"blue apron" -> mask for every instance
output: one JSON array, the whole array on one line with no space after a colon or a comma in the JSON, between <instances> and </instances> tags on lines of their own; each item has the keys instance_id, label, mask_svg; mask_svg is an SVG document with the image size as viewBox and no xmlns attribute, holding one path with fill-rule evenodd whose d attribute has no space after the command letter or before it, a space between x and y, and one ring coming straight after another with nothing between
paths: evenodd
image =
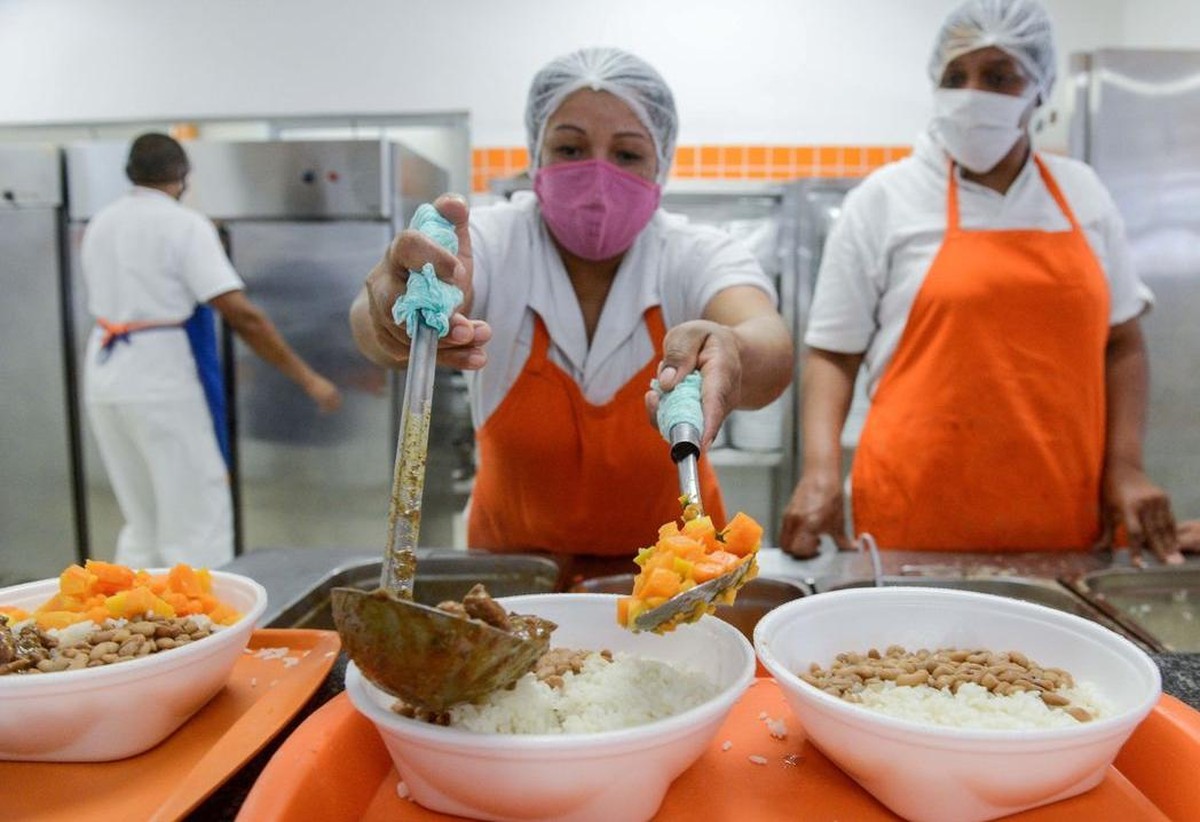
<instances>
[{"instance_id":1,"label":"blue apron","mask_svg":"<svg viewBox=\"0 0 1200 822\"><path fill-rule=\"evenodd\" d=\"M212 422L218 445L228 469L232 467L230 445L227 421L223 374L219 357L214 311L208 305L198 304L190 318L182 323L134 323L122 325L111 324L100 318L98 323L105 332L99 355L101 362L106 362L119 342L130 342L131 334L158 329L182 327L186 333Z\"/></svg>"},{"instance_id":2,"label":"blue apron","mask_svg":"<svg viewBox=\"0 0 1200 822\"><path fill-rule=\"evenodd\" d=\"M193 314L183 325L187 335L218 443L227 468L232 468L224 381L218 349L214 309L204 304L198 304Z\"/></svg>"}]
</instances>

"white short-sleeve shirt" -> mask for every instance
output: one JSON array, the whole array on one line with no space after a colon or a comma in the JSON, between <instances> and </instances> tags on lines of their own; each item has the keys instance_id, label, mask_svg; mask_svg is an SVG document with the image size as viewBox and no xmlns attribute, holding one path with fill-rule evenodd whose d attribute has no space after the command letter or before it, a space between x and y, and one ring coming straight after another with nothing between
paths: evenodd
<instances>
[{"instance_id":1,"label":"white short-sleeve shirt","mask_svg":"<svg viewBox=\"0 0 1200 822\"><path fill-rule=\"evenodd\" d=\"M932 136L922 134L911 156L874 172L847 196L825 246L804 343L808 346L841 353L864 353L868 393L872 395L897 347L913 302L945 236L948 157ZM1141 315L1151 303L1153 297L1134 271L1122 220L1114 201L1092 169L1082 162L1060 156L1041 155L1074 213L1108 280L1111 300L1110 324L1115 325ZM1053 232L1070 230L1068 221L1052 198L1031 157L1005 195L959 176L960 221L964 229L1004 230L1033 228Z\"/></svg>"},{"instance_id":2,"label":"white short-sleeve shirt","mask_svg":"<svg viewBox=\"0 0 1200 822\"><path fill-rule=\"evenodd\" d=\"M137 187L98 213L89 223L82 240L81 267L90 315L115 323L187 321L197 305L230 291L244 289L244 284L228 261L213 223L157 189ZM104 363L99 358L102 332L96 327L89 341L85 366L85 389L87 401L113 402L202 397L191 350L182 327L134 333L128 342L119 342Z\"/></svg>"},{"instance_id":3,"label":"white short-sleeve shirt","mask_svg":"<svg viewBox=\"0 0 1200 822\"><path fill-rule=\"evenodd\" d=\"M540 216L535 194L519 191L510 202L473 210L470 221L474 267L473 317L489 322L494 334L487 347L489 362L485 368L468 374L473 422L479 429L500 404L525 366L532 345L535 311L545 322L551 340L549 358L576 381L589 403L605 404L654 356L654 347L643 319L646 309L660 304L667 328L700 317L715 294L729 287L750 284L777 300L776 289L750 251L719 228L691 224L684 217L658 210L621 262L589 347L582 312L563 263Z\"/></svg>"}]
</instances>

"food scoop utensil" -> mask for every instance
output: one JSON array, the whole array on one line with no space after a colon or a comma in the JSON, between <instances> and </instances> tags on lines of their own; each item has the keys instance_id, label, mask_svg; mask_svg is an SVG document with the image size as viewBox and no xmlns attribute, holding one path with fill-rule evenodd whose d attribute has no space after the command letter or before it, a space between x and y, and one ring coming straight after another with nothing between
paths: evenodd
<instances>
[{"instance_id":1,"label":"food scoop utensil","mask_svg":"<svg viewBox=\"0 0 1200 822\"><path fill-rule=\"evenodd\" d=\"M755 563L752 558L726 573L678 594L657 607L643 612L635 618L633 626L635 631L655 631L674 622L693 621L707 612L709 608L723 601L728 592L737 590L754 575ZM677 467L680 489L680 501L684 509L684 519L689 520L704 515L698 476L698 462L700 454L700 431L691 423L681 422L671 427L669 440L671 456Z\"/></svg>"},{"instance_id":2,"label":"food scoop utensil","mask_svg":"<svg viewBox=\"0 0 1200 822\"><path fill-rule=\"evenodd\" d=\"M438 713L454 703L477 698L510 684L532 668L535 662L548 649L553 623L533 617L514 617L510 632L412 601L427 456L438 341L437 330L421 319L412 338L388 516L388 540L384 551L380 587L369 592L351 588L336 588L330 593L334 620L345 650L365 677L376 686L415 707Z\"/></svg>"}]
</instances>

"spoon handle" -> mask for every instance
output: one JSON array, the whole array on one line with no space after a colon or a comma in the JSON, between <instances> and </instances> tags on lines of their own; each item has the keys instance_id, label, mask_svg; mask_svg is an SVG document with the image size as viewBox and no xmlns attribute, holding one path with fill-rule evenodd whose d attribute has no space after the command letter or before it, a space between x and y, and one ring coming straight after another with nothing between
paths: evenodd
<instances>
[{"instance_id":1,"label":"spoon handle","mask_svg":"<svg viewBox=\"0 0 1200 822\"><path fill-rule=\"evenodd\" d=\"M388 545L385 552L380 586L401 598L411 600L416 562L415 550L419 536L422 498L426 471L438 337L437 331L422 321L413 340L406 374L404 396L388 518Z\"/></svg>"},{"instance_id":2,"label":"spoon handle","mask_svg":"<svg viewBox=\"0 0 1200 822\"><path fill-rule=\"evenodd\" d=\"M696 516L702 516L704 512L700 493L698 471L698 460L700 453L700 431L693 425L686 422L675 423L670 432L670 450L671 456L677 467L681 499L685 509L694 506L692 513Z\"/></svg>"}]
</instances>

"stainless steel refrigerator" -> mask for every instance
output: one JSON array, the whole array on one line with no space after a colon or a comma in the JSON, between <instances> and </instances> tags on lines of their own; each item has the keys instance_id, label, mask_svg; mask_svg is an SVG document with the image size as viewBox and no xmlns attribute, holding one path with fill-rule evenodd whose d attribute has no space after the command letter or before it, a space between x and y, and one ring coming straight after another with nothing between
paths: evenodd
<instances>
[{"instance_id":1,"label":"stainless steel refrigerator","mask_svg":"<svg viewBox=\"0 0 1200 822\"><path fill-rule=\"evenodd\" d=\"M1154 308L1142 321L1149 349L1151 389L1145 455L1147 472L1171 493L1177 518L1200 518L1200 51L1103 50L1071 57L1071 72L1077 94L1071 124L1071 153L1091 164L1113 196L1124 218L1136 268L1156 297Z\"/></svg>"},{"instance_id":2,"label":"stainless steel refrigerator","mask_svg":"<svg viewBox=\"0 0 1200 822\"><path fill-rule=\"evenodd\" d=\"M72 386L64 376L73 365L66 341L64 306L62 183L60 151L52 146L0 146L0 311L0 585L52 576L78 559L79 496L72 477L71 459L74 437L68 393Z\"/></svg>"},{"instance_id":3,"label":"stainless steel refrigerator","mask_svg":"<svg viewBox=\"0 0 1200 822\"><path fill-rule=\"evenodd\" d=\"M192 167L185 203L221 224L233 265L246 283L248 297L263 308L299 354L341 388L345 401L341 411L324 417L297 387L227 334L226 363L236 468L234 485L240 548L321 546L380 549L384 541L403 376L372 365L357 352L348 329L348 309L367 272L380 260L394 233L405 224L417 206L445 190L446 172L400 144L378 141L197 142L186 144ZM436 390L422 544L449 545L452 518L466 501L453 476L465 458L469 462L470 423L461 378L441 371ZM67 148L72 220L76 242L87 219L129 186L120 177L126 145L88 143ZM101 521L112 508L111 494L95 459L88 460L89 499L93 499L93 546L109 547L120 521Z\"/></svg>"}]
</instances>

